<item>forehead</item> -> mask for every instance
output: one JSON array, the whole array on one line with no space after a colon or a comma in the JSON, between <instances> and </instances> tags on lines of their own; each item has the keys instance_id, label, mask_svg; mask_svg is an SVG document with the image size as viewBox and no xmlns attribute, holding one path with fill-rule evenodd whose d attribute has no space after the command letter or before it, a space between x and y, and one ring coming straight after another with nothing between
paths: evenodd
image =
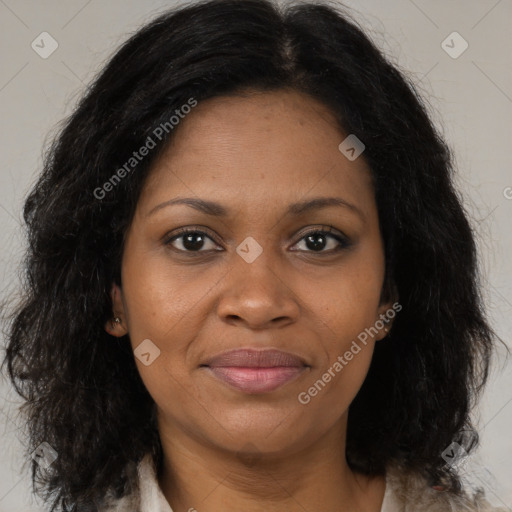
<instances>
[{"instance_id":1,"label":"forehead","mask_svg":"<svg viewBox=\"0 0 512 512\"><path fill-rule=\"evenodd\" d=\"M159 201L166 201L175 196L198 196L230 203L239 211L241 203L249 201L259 205L277 202L296 202L304 196L341 193L347 201L366 201L373 196L370 171L362 157L350 162L337 148L347 136L341 129L333 113L322 103L305 94L291 90L281 90L270 92L247 92L242 95L218 97L199 103L179 124L170 143L153 165L140 200L147 210Z\"/></svg>"}]
</instances>

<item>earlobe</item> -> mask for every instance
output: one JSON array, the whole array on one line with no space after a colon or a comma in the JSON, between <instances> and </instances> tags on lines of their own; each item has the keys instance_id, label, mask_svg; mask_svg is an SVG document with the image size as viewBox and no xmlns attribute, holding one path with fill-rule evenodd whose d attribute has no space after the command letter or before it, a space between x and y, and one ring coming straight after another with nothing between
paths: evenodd
<instances>
[{"instance_id":1,"label":"earlobe","mask_svg":"<svg viewBox=\"0 0 512 512\"><path fill-rule=\"evenodd\" d=\"M117 284L113 283L112 286L110 295L111 295L113 314L113 318L109 319L104 325L106 332L115 337L121 337L127 334L127 330L125 326L124 315L124 307L122 299L122 292L120 288Z\"/></svg>"},{"instance_id":2,"label":"earlobe","mask_svg":"<svg viewBox=\"0 0 512 512\"><path fill-rule=\"evenodd\" d=\"M376 338L377 342L388 337L392 328L396 314L402 309L402 307L399 302L399 296L397 287L394 281L386 280L381 291L380 303L378 310L378 318L376 321L375 325L379 332Z\"/></svg>"},{"instance_id":3,"label":"earlobe","mask_svg":"<svg viewBox=\"0 0 512 512\"><path fill-rule=\"evenodd\" d=\"M379 308L379 313L378 318L375 323L375 327L378 329L379 333L376 338L378 342L379 341L386 338L389 334L393 324L396 313L394 307L391 303L387 303Z\"/></svg>"},{"instance_id":4,"label":"earlobe","mask_svg":"<svg viewBox=\"0 0 512 512\"><path fill-rule=\"evenodd\" d=\"M379 333L376 338L376 341L381 341L386 339L389 335L391 328L391 326L389 325L379 330Z\"/></svg>"},{"instance_id":5,"label":"earlobe","mask_svg":"<svg viewBox=\"0 0 512 512\"><path fill-rule=\"evenodd\" d=\"M127 330L126 330L120 317L118 315L112 319L109 319L105 324L105 329L107 332L109 334L116 337L121 337L127 334Z\"/></svg>"}]
</instances>

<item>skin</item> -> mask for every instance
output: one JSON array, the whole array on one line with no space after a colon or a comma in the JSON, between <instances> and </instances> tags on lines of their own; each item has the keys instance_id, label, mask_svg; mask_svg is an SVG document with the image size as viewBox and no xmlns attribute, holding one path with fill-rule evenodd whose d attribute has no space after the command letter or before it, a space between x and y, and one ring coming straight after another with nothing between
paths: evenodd
<instances>
[{"instance_id":1,"label":"skin","mask_svg":"<svg viewBox=\"0 0 512 512\"><path fill-rule=\"evenodd\" d=\"M344 454L348 408L366 377L375 344L388 334L382 328L307 405L300 404L298 394L309 389L366 328L372 326L392 304L379 302L384 278L384 251L369 168L362 157L350 162L337 148L345 137L328 108L311 97L291 90L212 98L199 104L177 127L172 142L156 161L142 191L127 237L122 264L122 287L112 286L113 312L122 322L105 328L116 337L128 333L133 350L146 338L159 348L160 354L148 367L135 358L142 379L157 406L159 431L164 453L164 467L157 481L174 512L223 512L227 510L304 512L351 511L380 512L385 488L384 476L370 478L350 470ZM303 357L310 366L296 379L271 392L250 395L224 384L199 365L217 353L240 347L277 348ZM218 202L230 210L227 217L212 216L183 204L154 208L176 197L197 197ZM356 207L331 206L294 215L285 213L289 204L315 197L338 197ZM304 236L327 225L349 238L351 245L333 253L340 244L329 235L317 250ZM168 242L178 228L186 226L206 231L208 237L193 252L182 237ZM264 251L250 264L235 249L250 235Z\"/></svg>"}]
</instances>

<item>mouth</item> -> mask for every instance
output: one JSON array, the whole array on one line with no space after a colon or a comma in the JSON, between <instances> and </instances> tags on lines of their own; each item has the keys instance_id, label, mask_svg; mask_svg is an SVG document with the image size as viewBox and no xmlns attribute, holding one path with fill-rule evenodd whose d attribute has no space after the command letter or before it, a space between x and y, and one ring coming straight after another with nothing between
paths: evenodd
<instances>
[{"instance_id":1,"label":"mouth","mask_svg":"<svg viewBox=\"0 0 512 512\"><path fill-rule=\"evenodd\" d=\"M287 383L297 378L310 367L303 359L293 354L277 350L265 350L241 349L223 353L211 359L207 363L202 365L212 376L231 387L248 394L267 393L275 390Z\"/></svg>"}]
</instances>

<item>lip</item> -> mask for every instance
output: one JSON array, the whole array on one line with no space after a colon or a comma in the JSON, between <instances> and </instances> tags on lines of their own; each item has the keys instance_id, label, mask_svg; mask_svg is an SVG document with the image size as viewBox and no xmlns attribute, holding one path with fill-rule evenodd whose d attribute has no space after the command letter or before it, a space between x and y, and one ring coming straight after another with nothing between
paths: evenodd
<instances>
[{"instance_id":1,"label":"lip","mask_svg":"<svg viewBox=\"0 0 512 512\"><path fill-rule=\"evenodd\" d=\"M295 379L310 367L302 358L293 354L275 349L258 350L254 349L238 349L222 353L212 358L206 363L201 366L206 368L213 376L232 387L249 394L270 392Z\"/></svg>"}]
</instances>

